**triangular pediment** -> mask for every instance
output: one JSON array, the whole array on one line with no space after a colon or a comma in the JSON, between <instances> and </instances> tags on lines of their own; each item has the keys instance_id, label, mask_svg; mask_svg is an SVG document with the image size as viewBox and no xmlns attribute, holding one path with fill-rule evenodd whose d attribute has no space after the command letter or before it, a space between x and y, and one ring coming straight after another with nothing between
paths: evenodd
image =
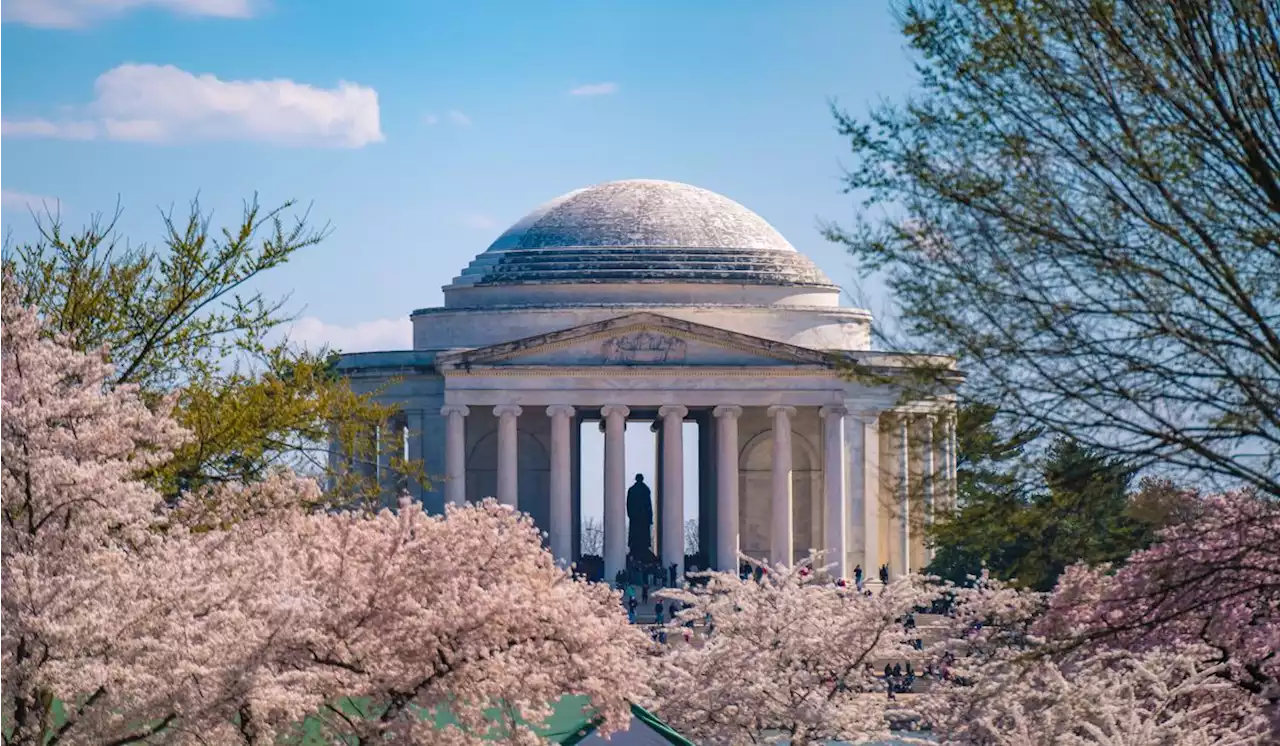
<instances>
[{"instance_id":1,"label":"triangular pediment","mask_svg":"<svg viewBox=\"0 0 1280 746\"><path fill-rule=\"evenodd\" d=\"M476 349L446 353L437 357L437 366L444 370L480 367L530 366L565 367L602 366L765 366L828 365L828 356L822 352L652 313L639 313Z\"/></svg>"}]
</instances>

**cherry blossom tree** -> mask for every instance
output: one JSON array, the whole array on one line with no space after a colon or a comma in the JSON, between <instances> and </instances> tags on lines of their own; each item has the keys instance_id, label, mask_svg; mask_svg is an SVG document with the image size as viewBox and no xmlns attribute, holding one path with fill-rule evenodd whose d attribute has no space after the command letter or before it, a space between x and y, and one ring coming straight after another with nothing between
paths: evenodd
<instances>
[{"instance_id":1,"label":"cherry blossom tree","mask_svg":"<svg viewBox=\"0 0 1280 746\"><path fill-rule=\"evenodd\" d=\"M969 746L1028 746L1051 743L1072 746L1241 746L1266 743L1270 733L1263 699L1233 684L1226 675L1230 664L1214 660L1213 651L1188 639L1176 646L1131 649L1112 647L1047 622L1046 611L1057 602L1053 595L1014 589L983 576L972 588L955 589L949 634L930 647L927 655L943 676L926 690L916 706L936 742Z\"/></svg>"},{"instance_id":2,"label":"cherry blossom tree","mask_svg":"<svg viewBox=\"0 0 1280 746\"><path fill-rule=\"evenodd\" d=\"M34 312L12 303L11 285L6 286L3 307L3 481L0 492L3 503L3 699L8 742L29 743L72 735L79 723L103 731L107 725L92 723L94 714L119 709L151 713L147 700L164 671L143 666L136 670L115 635L127 629L138 636L150 635L174 589L161 585L146 601L134 595L150 580L132 563L138 554L154 550L158 539L148 528L159 503L156 493L132 477L138 471L162 463L185 435L163 412L152 413L129 385L106 389L111 368L98 356L77 354L55 340L40 340L41 323ZM55 698L68 708L64 723L55 724ZM163 728L177 715L167 711L154 720Z\"/></svg>"},{"instance_id":3,"label":"cherry blossom tree","mask_svg":"<svg viewBox=\"0 0 1280 746\"><path fill-rule=\"evenodd\" d=\"M566 693L587 695L609 730L629 722L629 702L646 695L645 634L627 624L616 594L605 585L574 581L545 550L533 521L491 500L475 508L451 508L446 518L424 514L419 506L403 502L398 513L383 511L370 518L312 515L293 521L288 529L298 537L289 573L314 579L318 609L306 629L291 631L284 647L313 684L327 695L319 716L327 730L367 741L422 731L420 713L446 705L473 743L511 724L491 720L488 713L497 702L528 722L539 723L551 702ZM377 704L377 718L352 719L331 703L336 694L363 696ZM281 688L290 689L294 671L280 671Z\"/></svg>"},{"instance_id":4,"label":"cherry blossom tree","mask_svg":"<svg viewBox=\"0 0 1280 746\"><path fill-rule=\"evenodd\" d=\"M220 484L187 495L172 509L136 474L163 462L184 437L161 403L152 410L128 385L113 385L103 355L76 352L61 339L42 334L41 320L5 293L3 308L3 621L3 708L5 744L268 743L300 729L304 718L325 737L358 744L391 737L404 741L474 744L497 734L528 743L548 705L563 694L587 694L605 733L629 721L628 701L644 696L646 638L625 623L616 595L606 587L576 581L551 561L531 520L491 501L433 516L406 502L394 513L318 513L305 510L320 495L316 484L282 471L257 484ZM444 706L453 724L441 730L424 724ZM351 702L362 702L364 717L352 715ZM494 707L512 716L494 719Z\"/></svg>"},{"instance_id":5,"label":"cherry blossom tree","mask_svg":"<svg viewBox=\"0 0 1280 746\"><path fill-rule=\"evenodd\" d=\"M1023 663L984 668L984 675L959 687L944 683L924 697L937 740L945 744L982 744L988 746L1203 746L1242 746L1265 743L1270 729L1264 716L1248 695L1218 676L1224 666L1204 665L1194 653L1101 651L1064 661L1038 656Z\"/></svg>"},{"instance_id":6,"label":"cherry blossom tree","mask_svg":"<svg viewBox=\"0 0 1280 746\"><path fill-rule=\"evenodd\" d=\"M1221 664L1214 673L1267 701L1280 727L1280 590L1280 505L1245 490L1204 498L1196 520L1176 525L1163 532L1159 544L1133 555L1113 574L1108 567L1073 566L1063 575L1050 601L1050 614L1038 625L1041 633L1080 642L1139 650L1198 649L1206 664Z\"/></svg>"},{"instance_id":7,"label":"cherry blossom tree","mask_svg":"<svg viewBox=\"0 0 1280 746\"><path fill-rule=\"evenodd\" d=\"M735 573L708 573L706 586L661 592L686 606L671 623L709 620L710 631L690 645L673 646L662 658L653 682L661 715L693 740L729 745L785 742L798 746L836 740L857 742L887 733L885 684L876 676L876 667L913 656L903 628L903 616L932 598L920 585L909 581L894 582L877 595L866 597L851 588L835 586L807 562L768 568L759 581L742 579Z\"/></svg>"}]
</instances>

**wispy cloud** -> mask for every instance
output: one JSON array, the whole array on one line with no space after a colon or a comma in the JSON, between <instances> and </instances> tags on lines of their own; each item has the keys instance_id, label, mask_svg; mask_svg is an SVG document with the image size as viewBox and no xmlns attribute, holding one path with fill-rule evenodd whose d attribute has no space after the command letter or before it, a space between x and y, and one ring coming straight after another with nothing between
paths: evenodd
<instances>
[{"instance_id":1,"label":"wispy cloud","mask_svg":"<svg viewBox=\"0 0 1280 746\"><path fill-rule=\"evenodd\" d=\"M296 320L287 332L288 341L298 348L316 351L324 347L343 352L355 352L385 350L406 350L412 348L412 323L407 316L393 319L377 319L348 326L326 323L315 317L308 316Z\"/></svg>"},{"instance_id":2,"label":"wispy cloud","mask_svg":"<svg viewBox=\"0 0 1280 746\"><path fill-rule=\"evenodd\" d=\"M617 83L613 82L602 82L577 86L569 91L569 95L576 96L591 96L610 95L617 92L619 87Z\"/></svg>"},{"instance_id":3,"label":"wispy cloud","mask_svg":"<svg viewBox=\"0 0 1280 746\"><path fill-rule=\"evenodd\" d=\"M308 145L358 148L382 140L376 90L344 81L329 90L285 79L225 81L208 74L197 75L172 66L125 64L103 73L94 83L95 95L82 118L57 121L38 118L4 120L2 129L4 136L166 142L200 140L249 140L291 145Z\"/></svg>"},{"instance_id":4,"label":"wispy cloud","mask_svg":"<svg viewBox=\"0 0 1280 746\"><path fill-rule=\"evenodd\" d=\"M459 222L466 227L478 230L496 230L499 226L498 221L491 216L483 213L475 212L470 212L459 215Z\"/></svg>"},{"instance_id":5,"label":"wispy cloud","mask_svg":"<svg viewBox=\"0 0 1280 746\"><path fill-rule=\"evenodd\" d=\"M149 7L187 16L198 16L237 19L250 18L262 3L255 0L5 0L0 16L4 21L45 28L81 28L138 9Z\"/></svg>"},{"instance_id":6,"label":"wispy cloud","mask_svg":"<svg viewBox=\"0 0 1280 746\"><path fill-rule=\"evenodd\" d=\"M19 210L24 211L33 210L39 213L49 210L57 211L59 207L59 200L54 197L4 189L0 193L0 207L4 210Z\"/></svg>"},{"instance_id":7,"label":"wispy cloud","mask_svg":"<svg viewBox=\"0 0 1280 746\"><path fill-rule=\"evenodd\" d=\"M445 113L443 119L447 119L449 123L455 126L462 127L470 126L472 123L472 119L464 113L455 109ZM423 123L428 126L434 126L442 122L442 117L434 113L426 113L422 119Z\"/></svg>"}]
</instances>

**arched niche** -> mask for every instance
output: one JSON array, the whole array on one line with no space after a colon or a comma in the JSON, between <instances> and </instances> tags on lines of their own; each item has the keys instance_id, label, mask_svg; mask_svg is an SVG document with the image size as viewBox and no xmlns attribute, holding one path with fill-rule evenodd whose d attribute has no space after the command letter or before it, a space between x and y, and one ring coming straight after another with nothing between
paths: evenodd
<instances>
[{"instance_id":1,"label":"arched niche","mask_svg":"<svg viewBox=\"0 0 1280 746\"><path fill-rule=\"evenodd\" d=\"M769 559L772 516L773 433L771 429L757 434L741 449L739 460L739 526L741 551L750 556L765 560ZM792 430L792 498L794 561L807 558L811 547L816 548L820 545L821 474L818 449L807 436Z\"/></svg>"},{"instance_id":2,"label":"arched niche","mask_svg":"<svg viewBox=\"0 0 1280 746\"><path fill-rule=\"evenodd\" d=\"M518 480L518 510L530 514L539 528L545 533L549 525L549 472L550 468L549 451L539 438L525 431L517 431ZM466 490L468 502L477 502L487 497L497 496L498 431L494 430L487 433L476 442L466 457Z\"/></svg>"}]
</instances>

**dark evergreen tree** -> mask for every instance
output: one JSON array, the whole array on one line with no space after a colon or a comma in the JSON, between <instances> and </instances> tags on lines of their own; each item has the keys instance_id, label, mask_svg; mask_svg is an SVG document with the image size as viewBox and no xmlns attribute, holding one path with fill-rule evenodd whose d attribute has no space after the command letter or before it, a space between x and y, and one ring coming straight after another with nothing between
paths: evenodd
<instances>
[{"instance_id":1,"label":"dark evergreen tree","mask_svg":"<svg viewBox=\"0 0 1280 746\"><path fill-rule=\"evenodd\" d=\"M959 511L948 520L936 523L931 534L937 552L928 572L959 584L986 569L997 577L1040 590L1050 590L1063 570L1074 562L1119 562L1134 550L1150 545L1163 516L1178 507L1168 496L1178 492L1174 486L1154 480L1144 481L1139 501L1131 487L1135 474L1133 467L1124 460L1066 438L1055 439L1038 459L1029 450L1038 433L1024 430L1005 437L996 426L996 410L983 404L962 407L957 426Z\"/></svg>"}]
</instances>

